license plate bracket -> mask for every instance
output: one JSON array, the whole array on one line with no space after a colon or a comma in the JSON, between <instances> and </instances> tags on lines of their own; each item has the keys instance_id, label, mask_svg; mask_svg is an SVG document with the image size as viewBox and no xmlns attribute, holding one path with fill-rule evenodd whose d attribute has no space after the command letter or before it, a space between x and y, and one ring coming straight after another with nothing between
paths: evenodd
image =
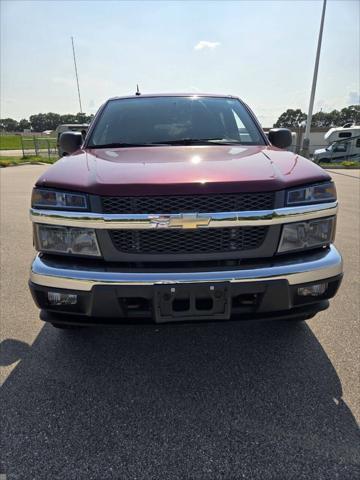
<instances>
[{"instance_id":1,"label":"license plate bracket","mask_svg":"<svg viewBox=\"0 0 360 480\"><path fill-rule=\"evenodd\" d=\"M229 282L217 283L181 284L155 285L154 303L154 314L156 323L195 320L225 320L230 318L231 308L231 304L230 287Z\"/></svg>"}]
</instances>

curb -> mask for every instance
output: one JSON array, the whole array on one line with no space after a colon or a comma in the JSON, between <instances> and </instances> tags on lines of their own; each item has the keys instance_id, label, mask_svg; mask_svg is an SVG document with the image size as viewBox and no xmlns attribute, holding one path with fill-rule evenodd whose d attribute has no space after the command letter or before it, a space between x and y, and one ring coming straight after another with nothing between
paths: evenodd
<instances>
[{"instance_id":1,"label":"curb","mask_svg":"<svg viewBox=\"0 0 360 480\"><path fill-rule=\"evenodd\" d=\"M21 163L5 165L0 165L0 168L4 168L15 167L27 165L52 165L51 163L41 162L21 162ZM1 162L1 157L0 160Z\"/></svg>"}]
</instances>

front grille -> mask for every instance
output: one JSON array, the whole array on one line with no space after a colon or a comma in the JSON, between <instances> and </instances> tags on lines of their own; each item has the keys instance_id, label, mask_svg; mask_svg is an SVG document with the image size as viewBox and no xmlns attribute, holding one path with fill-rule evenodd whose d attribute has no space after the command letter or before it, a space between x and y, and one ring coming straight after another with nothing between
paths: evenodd
<instances>
[{"instance_id":1,"label":"front grille","mask_svg":"<svg viewBox=\"0 0 360 480\"><path fill-rule=\"evenodd\" d=\"M115 214L184 213L195 212L199 213L212 212L249 211L272 209L274 206L275 192L264 192L262 193L215 194L207 195L181 195L159 196L121 197L102 197L102 201L103 213Z\"/></svg>"},{"instance_id":2,"label":"front grille","mask_svg":"<svg viewBox=\"0 0 360 480\"><path fill-rule=\"evenodd\" d=\"M262 244L267 233L268 227L239 227L237 228L215 228L209 229L175 230L162 229L156 230L111 230L109 231L113 244L117 250L124 253L143 254L186 254L223 253L248 250L259 248Z\"/></svg>"}]
</instances>

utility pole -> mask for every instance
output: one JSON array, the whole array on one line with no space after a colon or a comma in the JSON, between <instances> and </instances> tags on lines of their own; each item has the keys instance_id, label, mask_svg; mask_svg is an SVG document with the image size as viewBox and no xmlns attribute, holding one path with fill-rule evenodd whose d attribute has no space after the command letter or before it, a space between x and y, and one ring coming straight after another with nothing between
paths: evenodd
<instances>
[{"instance_id":1,"label":"utility pole","mask_svg":"<svg viewBox=\"0 0 360 480\"><path fill-rule=\"evenodd\" d=\"M321 20L318 41L315 63L313 77L312 85L309 104L308 114L306 122L305 134L304 135L302 150L302 155L309 157L310 133L314 101L317 79L318 71L320 56L322 40L324 21L325 16L326 4L327 0L323 0L323 4Z\"/></svg>"},{"instance_id":2,"label":"utility pole","mask_svg":"<svg viewBox=\"0 0 360 480\"><path fill-rule=\"evenodd\" d=\"M76 58L75 52L74 41L73 37L71 36L72 47L75 71L76 80L77 84L78 96L80 109L80 113L83 113L82 109L82 105L81 100L79 83L77 67Z\"/></svg>"}]
</instances>

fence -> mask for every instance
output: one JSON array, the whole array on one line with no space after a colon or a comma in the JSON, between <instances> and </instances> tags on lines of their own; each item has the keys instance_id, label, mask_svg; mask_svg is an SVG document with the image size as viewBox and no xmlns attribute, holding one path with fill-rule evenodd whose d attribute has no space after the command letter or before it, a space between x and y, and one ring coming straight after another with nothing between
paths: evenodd
<instances>
[{"instance_id":1,"label":"fence","mask_svg":"<svg viewBox=\"0 0 360 480\"><path fill-rule=\"evenodd\" d=\"M30 136L21 136L21 143L23 155L24 157L29 156L41 156L49 158L47 159L58 158L58 150L55 138L49 138Z\"/></svg>"},{"instance_id":2,"label":"fence","mask_svg":"<svg viewBox=\"0 0 360 480\"><path fill-rule=\"evenodd\" d=\"M330 129L328 127L324 128L320 127L312 127L310 134L310 138L309 153L311 157L315 150L320 148L324 148L328 145L324 138L325 133ZM295 153L300 153L302 150L303 140L305 132L305 128L294 128L293 131L294 138L293 139L293 144L292 148Z\"/></svg>"},{"instance_id":3,"label":"fence","mask_svg":"<svg viewBox=\"0 0 360 480\"><path fill-rule=\"evenodd\" d=\"M324 152L320 154L315 154L313 160L317 163L337 163L345 161L354 162L360 162L360 135L334 141L330 146L325 147Z\"/></svg>"},{"instance_id":4,"label":"fence","mask_svg":"<svg viewBox=\"0 0 360 480\"><path fill-rule=\"evenodd\" d=\"M332 163L344 161L351 161L360 162L360 135L335 141L329 146L325 148L326 151L320 155L310 155L316 163ZM59 158L56 138L51 138L31 136L20 136L23 156L42 156L51 159ZM299 144L294 144L288 149L299 154ZM317 148L321 148L324 149L324 145L312 145L313 151Z\"/></svg>"}]
</instances>

